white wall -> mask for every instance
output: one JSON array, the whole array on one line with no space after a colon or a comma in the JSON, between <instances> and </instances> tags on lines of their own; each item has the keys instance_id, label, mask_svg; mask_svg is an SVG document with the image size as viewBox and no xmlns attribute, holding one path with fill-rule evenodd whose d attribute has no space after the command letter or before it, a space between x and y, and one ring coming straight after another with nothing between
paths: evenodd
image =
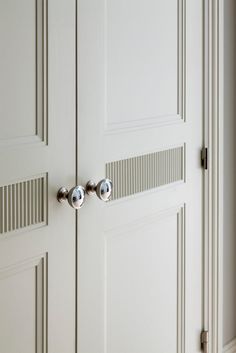
<instances>
[{"instance_id":1,"label":"white wall","mask_svg":"<svg viewBox=\"0 0 236 353\"><path fill-rule=\"evenodd\" d=\"M224 47L225 52L224 59L225 60L224 67L225 82L224 101L224 167L225 171L224 176L224 238L223 242L224 246L224 269L223 273L224 277L223 282L224 286L223 313L223 340L224 346L236 338L236 0L224 0L224 23L224 28L225 32L224 37L225 42Z\"/></svg>"}]
</instances>

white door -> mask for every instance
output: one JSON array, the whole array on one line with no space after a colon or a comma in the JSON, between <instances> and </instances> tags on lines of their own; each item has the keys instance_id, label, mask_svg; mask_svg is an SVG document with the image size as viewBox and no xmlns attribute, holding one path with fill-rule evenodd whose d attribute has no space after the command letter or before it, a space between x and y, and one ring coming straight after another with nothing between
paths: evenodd
<instances>
[{"instance_id":1,"label":"white door","mask_svg":"<svg viewBox=\"0 0 236 353\"><path fill-rule=\"evenodd\" d=\"M74 186L76 173L75 148L76 107L75 90L75 0L0 0L0 192L0 353L75 353L75 285L76 263L75 259L76 237L75 213L69 208L63 208L56 200L57 191L61 185Z\"/></svg>"},{"instance_id":2,"label":"white door","mask_svg":"<svg viewBox=\"0 0 236 353\"><path fill-rule=\"evenodd\" d=\"M78 270L78 341L80 353L193 353L201 351L200 336L203 322L202 283L202 171L200 159L203 124L203 2L198 0L134 0L78 0L78 54L79 182L84 186L89 179L97 182L107 176L113 183L113 196L110 202L104 203L95 196L88 196L85 207L79 211Z\"/></svg>"}]
</instances>

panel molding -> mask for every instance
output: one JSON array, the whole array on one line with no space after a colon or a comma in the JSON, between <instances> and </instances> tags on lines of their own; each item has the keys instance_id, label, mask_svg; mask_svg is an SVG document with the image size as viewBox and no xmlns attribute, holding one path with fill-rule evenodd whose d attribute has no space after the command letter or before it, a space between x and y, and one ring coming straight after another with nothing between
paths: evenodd
<instances>
[{"instance_id":1,"label":"panel molding","mask_svg":"<svg viewBox=\"0 0 236 353\"><path fill-rule=\"evenodd\" d=\"M25 229L39 227L47 224L47 174L41 175L25 179L12 184L0 186L0 235L6 235L13 232L18 232Z\"/></svg>"},{"instance_id":2,"label":"panel molding","mask_svg":"<svg viewBox=\"0 0 236 353\"><path fill-rule=\"evenodd\" d=\"M40 137L43 142L47 143L47 130L48 108L48 0L36 0L36 19L37 17L36 26L36 57L37 61L36 84L37 88L36 119L37 122L36 127L36 136Z\"/></svg>"},{"instance_id":3,"label":"panel molding","mask_svg":"<svg viewBox=\"0 0 236 353\"><path fill-rule=\"evenodd\" d=\"M36 330L35 335L35 347L37 352L42 353L46 353L47 351L48 332L47 321L48 295L48 254L46 253L41 255L7 267L0 269L0 282L7 278L21 273L28 270L35 269L35 326Z\"/></svg>"},{"instance_id":4,"label":"panel molding","mask_svg":"<svg viewBox=\"0 0 236 353\"><path fill-rule=\"evenodd\" d=\"M177 32L178 36L177 43L178 72L177 79L177 110L176 114L168 113L164 115L160 115L148 117L142 119L126 121L121 123L118 122L114 123L108 123L107 98L107 81L105 85L105 120L104 124L106 133L116 133L133 130L142 129L146 129L150 128L176 124L178 123L182 123L186 121L186 0L178 0L177 21ZM104 0L105 4L105 51L105 56L107 59L107 39L106 35L107 27L107 0ZM107 80L107 75L105 75L106 79ZM104 61L107 63L107 60ZM105 70L106 73L106 67Z\"/></svg>"},{"instance_id":5,"label":"panel molding","mask_svg":"<svg viewBox=\"0 0 236 353\"><path fill-rule=\"evenodd\" d=\"M186 259L185 240L186 236L185 231L185 225L186 205L184 204L179 206L173 207L142 218L127 224L106 231L104 235L104 258L107 259L107 242L109 238L122 235L126 233L135 232L135 230L140 230L140 228L144 229L168 217L172 216L176 217L177 233L177 308L177 320L176 324L177 342L177 353L185 353L185 289ZM104 353L108 353L107 346L107 307L105 303L104 308ZM104 274L107 279L107 262L105 259L104 264ZM107 297L107 282L105 280L104 289L105 297Z\"/></svg>"},{"instance_id":6,"label":"panel molding","mask_svg":"<svg viewBox=\"0 0 236 353\"><path fill-rule=\"evenodd\" d=\"M223 352L224 353L236 353L236 338L234 339L224 347Z\"/></svg>"},{"instance_id":7,"label":"panel molding","mask_svg":"<svg viewBox=\"0 0 236 353\"><path fill-rule=\"evenodd\" d=\"M48 138L47 128L48 122L48 0L35 0L35 83L36 81L35 90L36 99L35 112L35 116L31 118L35 120L35 134L30 136L17 136L13 138L0 139L0 147L19 146L27 144L48 144Z\"/></svg>"},{"instance_id":8,"label":"panel molding","mask_svg":"<svg viewBox=\"0 0 236 353\"><path fill-rule=\"evenodd\" d=\"M178 303L177 326L177 353L185 353L185 271L186 256L185 249L185 204L176 212L177 218L177 226L178 248L178 252L177 256L178 260L177 271L178 275L178 284L177 288L178 296Z\"/></svg>"},{"instance_id":9,"label":"panel molding","mask_svg":"<svg viewBox=\"0 0 236 353\"><path fill-rule=\"evenodd\" d=\"M185 145L168 149L148 154L117 161L106 163L106 177L113 181L113 191L112 200L115 200L133 195L156 188L169 185L176 182L185 182Z\"/></svg>"}]
</instances>

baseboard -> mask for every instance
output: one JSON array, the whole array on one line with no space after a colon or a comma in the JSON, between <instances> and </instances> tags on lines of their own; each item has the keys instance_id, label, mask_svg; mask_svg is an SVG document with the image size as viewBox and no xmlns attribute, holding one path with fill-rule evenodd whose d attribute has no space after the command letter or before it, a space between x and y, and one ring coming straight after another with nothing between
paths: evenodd
<instances>
[{"instance_id":1,"label":"baseboard","mask_svg":"<svg viewBox=\"0 0 236 353\"><path fill-rule=\"evenodd\" d=\"M223 353L236 353L236 338L229 343L223 348Z\"/></svg>"}]
</instances>

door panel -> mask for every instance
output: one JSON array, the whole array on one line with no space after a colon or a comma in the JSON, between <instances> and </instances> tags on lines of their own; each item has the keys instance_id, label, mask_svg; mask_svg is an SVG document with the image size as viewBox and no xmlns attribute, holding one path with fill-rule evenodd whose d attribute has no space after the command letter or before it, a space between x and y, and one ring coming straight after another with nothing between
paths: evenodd
<instances>
[{"instance_id":1,"label":"door panel","mask_svg":"<svg viewBox=\"0 0 236 353\"><path fill-rule=\"evenodd\" d=\"M184 264L185 260L184 245L184 206L177 209L173 209L155 214L145 219L141 219L134 223L123 226L105 234L105 294L106 299L105 310L106 314L105 325L105 334L107 338L107 352L143 352L148 349L148 352L166 351L175 352L178 341L178 352L183 352L184 346L183 336L184 332ZM137 312L139 317L137 321Z\"/></svg>"},{"instance_id":2,"label":"door panel","mask_svg":"<svg viewBox=\"0 0 236 353\"><path fill-rule=\"evenodd\" d=\"M80 184L85 185L90 178L97 182L106 176L114 182L112 201L106 204L95 197L88 198L86 205L79 213L79 217L78 326L79 351L92 353L103 352L111 353L164 352L169 353L200 352L200 334L202 327L202 174L200 158L202 143L203 115L203 12L202 3L196 0L184 1L130 1L80 0L78 11L78 39L79 57L78 61L79 141L79 158Z\"/></svg>"},{"instance_id":3,"label":"door panel","mask_svg":"<svg viewBox=\"0 0 236 353\"><path fill-rule=\"evenodd\" d=\"M75 275L76 271L75 250L76 238L75 215L72 210L59 204L56 198L57 190L63 185L70 187L75 185L76 166L75 155L75 128L76 124L75 111L75 2L71 0L43 0L31 1L1 0L0 5L0 41L2 48L0 56L0 117L1 121L0 138L0 310L0 351L6 353L58 352L56 353L75 352Z\"/></svg>"},{"instance_id":4,"label":"door panel","mask_svg":"<svg viewBox=\"0 0 236 353\"><path fill-rule=\"evenodd\" d=\"M4 123L1 128L0 137L0 144L10 144L10 145L32 141L45 140L47 131L47 68L47 16L46 1L42 0L34 2L29 0L25 0L18 2L14 0L2 1L0 5L0 11L2 15L0 27L1 55L1 78L0 89L1 97L4 97L1 102L0 114L4 119Z\"/></svg>"},{"instance_id":5,"label":"door panel","mask_svg":"<svg viewBox=\"0 0 236 353\"><path fill-rule=\"evenodd\" d=\"M185 93L183 83L185 54L183 50L185 37L184 14L184 1L165 0L157 12L155 1L149 0L144 2L128 1L105 1L104 29L105 41L105 52L106 98L107 109L106 116L107 128L111 129L148 125L148 123L166 123L183 117L182 102ZM163 33L165 33L165 41L163 41ZM159 49L155 46L159 43ZM176 117L180 113L182 117Z\"/></svg>"},{"instance_id":6,"label":"door panel","mask_svg":"<svg viewBox=\"0 0 236 353\"><path fill-rule=\"evenodd\" d=\"M4 352L34 352L37 346L38 352L44 352L46 347L47 331L47 308L46 304L47 286L47 282L48 278L46 269L47 263L46 255L42 255L37 258L22 262L9 267L1 272L0 278L1 282L1 298L4 305L1 309L2 319L5 325L1 325L1 347L4 347ZM18 321L24 318L24 327L21 329Z\"/></svg>"}]
</instances>

